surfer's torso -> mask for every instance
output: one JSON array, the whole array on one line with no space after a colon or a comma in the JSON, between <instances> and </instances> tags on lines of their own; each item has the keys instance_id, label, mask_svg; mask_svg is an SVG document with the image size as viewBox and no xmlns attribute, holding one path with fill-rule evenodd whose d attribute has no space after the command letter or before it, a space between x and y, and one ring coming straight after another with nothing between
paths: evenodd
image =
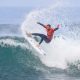
<instances>
[{"instance_id":1,"label":"surfer's torso","mask_svg":"<svg viewBox=\"0 0 80 80\"><path fill-rule=\"evenodd\" d=\"M45 27L47 32L47 37L50 41L53 37L54 31L55 31L54 28L52 28L48 29L46 25Z\"/></svg>"}]
</instances>

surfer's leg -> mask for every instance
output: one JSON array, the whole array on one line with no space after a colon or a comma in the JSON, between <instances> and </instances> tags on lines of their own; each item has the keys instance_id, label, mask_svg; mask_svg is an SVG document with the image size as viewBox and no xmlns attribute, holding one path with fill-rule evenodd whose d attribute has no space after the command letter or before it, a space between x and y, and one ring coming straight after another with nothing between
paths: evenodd
<instances>
[{"instance_id":1,"label":"surfer's leg","mask_svg":"<svg viewBox=\"0 0 80 80\"><path fill-rule=\"evenodd\" d=\"M33 33L31 34L37 36L41 37L41 39L39 43L40 44L43 42L44 38L44 34L37 33Z\"/></svg>"},{"instance_id":2,"label":"surfer's leg","mask_svg":"<svg viewBox=\"0 0 80 80\"><path fill-rule=\"evenodd\" d=\"M39 36L41 37L41 41L39 43L40 45L43 41L43 40L47 43L51 42L50 41L47 37L46 35L38 33L32 33L32 35Z\"/></svg>"},{"instance_id":3,"label":"surfer's leg","mask_svg":"<svg viewBox=\"0 0 80 80\"><path fill-rule=\"evenodd\" d=\"M41 40L39 44L40 44L44 41L47 43L49 43L51 40L48 39L46 35L42 34L41 36Z\"/></svg>"},{"instance_id":4,"label":"surfer's leg","mask_svg":"<svg viewBox=\"0 0 80 80\"><path fill-rule=\"evenodd\" d=\"M41 38L43 34L37 33L30 33L35 36L40 36Z\"/></svg>"},{"instance_id":5,"label":"surfer's leg","mask_svg":"<svg viewBox=\"0 0 80 80\"><path fill-rule=\"evenodd\" d=\"M44 39L42 37L39 43L40 45L42 43Z\"/></svg>"},{"instance_id":6,"label":"surfer's leg","mask_svg":"<svg viewBox=\"0 0 80 80\"><path fill-rule=\"evenodd\" d=\"M43 34L43 40L47 43L49 43L51 40L47 38L47 36Z\"/></svg>"}]
</instances>

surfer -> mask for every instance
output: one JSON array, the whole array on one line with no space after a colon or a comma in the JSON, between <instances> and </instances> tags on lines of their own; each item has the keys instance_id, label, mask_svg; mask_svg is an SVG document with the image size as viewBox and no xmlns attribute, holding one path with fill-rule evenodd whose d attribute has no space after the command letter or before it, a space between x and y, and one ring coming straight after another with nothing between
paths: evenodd
<instances>
[{"instance_id":1,"label":"surfer","mask_svg":"<svg viewBox=\"0 0 80 80\"><path fill-rule=\"evenodd\" d=\"M36 23L42 26L46 29L47 33L47 35L39 33L31 33L27 35L31 36L32 35L41 37L41 39L38 46L44 41L47 43L50 43L53 37L54 32L59 29L60 25L58 24L56 28L52 28L50 24L45 25L39 22Z\"/></svg>"}]
</instances>

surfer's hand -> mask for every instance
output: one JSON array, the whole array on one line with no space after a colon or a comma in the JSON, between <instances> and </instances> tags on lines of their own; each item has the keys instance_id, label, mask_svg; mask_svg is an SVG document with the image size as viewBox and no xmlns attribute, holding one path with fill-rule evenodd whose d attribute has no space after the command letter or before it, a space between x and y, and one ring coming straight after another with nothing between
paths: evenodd
<instances>
[{"instance_id":1,"label":"surfer's hand","mask_svg":"<svg viewBox=\"0 0 80 80\"><path fill-rule=\"evenodd\" d=\"M60 28L61 25L59 24L58 23L57 28Z\"/></svg>"}]
</instances>

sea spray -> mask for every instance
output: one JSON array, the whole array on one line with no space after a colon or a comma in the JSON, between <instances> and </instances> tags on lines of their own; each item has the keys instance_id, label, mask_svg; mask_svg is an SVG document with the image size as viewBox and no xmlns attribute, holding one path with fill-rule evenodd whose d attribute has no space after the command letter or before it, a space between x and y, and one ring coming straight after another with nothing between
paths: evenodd
<instances>
[{"instance_id":1,"label":"sea spray","mask_svg":"<svg viewBox=\"0 0 80 80\"><path fill-rule=\"evenodd\" d=\"M34 11L32 12L28 15L27 16L21 27L22 32L25 38L26 36L26 31L33 33L42 33L46 35L46 33L45 29L36 23L37 22L39 21L45 24L49 23L54 27L55 25L55 28L58 23L62 24L61 28L57 31L56 31L54 35L56 35L56 38L53 37L53 41L52 39L51 43L48 44L44 42L41 45L41 46L44 50L46 52L46 56L42 56L42 57L40 56L41 61L47 66L52 67L54 67L63 68L63 69L67 67L67 61L75 61L75 60L80 58L80 52L79 48L80 48L79 44L80 42L77 42L77 40L74 40L74 36L76 33L76 32L74 33L74 31L71 31L70 30L71 26L64 26L68 23L66 23L68 19L65 15L65 17L61 15L64 13L58 12L62 10L59 9L58 11L58 8L56 8L57 10L50 8L52 9L48 8L50 9L46 9ZM73 34L72 38L70 32L71 34L71 32L73 33Z\"/></svg>"}]
</instances>

